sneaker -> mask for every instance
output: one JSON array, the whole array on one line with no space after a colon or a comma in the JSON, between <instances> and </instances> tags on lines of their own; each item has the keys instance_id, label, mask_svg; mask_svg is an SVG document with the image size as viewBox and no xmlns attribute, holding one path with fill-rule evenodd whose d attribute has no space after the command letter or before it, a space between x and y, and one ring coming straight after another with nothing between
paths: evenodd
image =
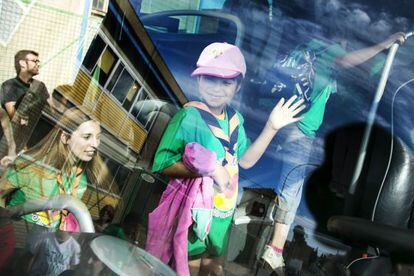
<instances>
[{"instance_id":1,"label":"sneaker","mask_svg":"<svg viewBox=\"0 0 414 276\"><path fill-rule=\"evenodd\" d=\"M264 262L263 266L264 265L268 266L280 276L284 275L284 271L285 265L284 260L282 254L274 251L270 246L266 245L265 250L261 258Z\"/></svg>"}]
</instances>

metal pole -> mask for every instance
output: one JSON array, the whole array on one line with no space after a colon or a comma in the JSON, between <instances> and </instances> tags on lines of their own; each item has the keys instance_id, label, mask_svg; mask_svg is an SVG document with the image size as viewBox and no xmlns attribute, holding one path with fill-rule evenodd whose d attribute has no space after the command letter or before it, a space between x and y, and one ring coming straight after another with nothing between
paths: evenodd
<instances>
[{"instance_id":1,"label":"metal pole","mask_svg":"<svg viewBox=\"0 0 414 276\"><path fill-rule=\"evenodd\" d=\"M345 208L345 213L350 215L353 214L354 202L354 196L359 178L361 174L363 166L366 156L366 152L369 138L371 134L372 128L375 118L379 103L383 95L388 79L391 68L397 51L399 47L399 43L394 43L390 48L381 76L375 95L374 100L371 106L368 116L367 124L364 133L363 139L361 145L360 152L348 192L347 197ZM410 32L405 34L405 39L406 39L414 34L414 32Z\"/></svg>"},{"instance_id":2,"label":"metal pole","mask_svg":"<svg viewBox=\"0 0 414 276\"><path fill-rule=\"evenodd\" d=\"M375 97L368 115L367 125L365 130L358 159L352 180L348 190L349 195L354 195L356 187L358 180L361 175L362 168L364 164L368 143L369 138L371 134L372 128L373 123L374 125L375 116L377 113L378 105L381 100L383 94L390 74L391 67L400 44L396 41L391 47L388 53L387 59L385 63L384 67L382 71L381 78L378 84L377 90L375 93ZM413 35L414 32L409 32L405 34L405 39L406 39Z\"/></svg>"},{"instance_id":3,"label":"metal pole","mask_svg":"<svg viewBox=\"0 0 414 276\"><path fill-rule=\"evenodd\" d=\"M348 191L350 195L354 194L356 189L356 185L361 173L362 169L365 159L368 142L372 129L379 103L382 97L389 75L391 67L397 51L399 47L399 43L394 43L391 47L388 54L382 73L375 95L374 100L371 106L368 117L367 123L364 134L360 150L360 152L354 172L350 187Z\"/></svg>"}]
</instances>

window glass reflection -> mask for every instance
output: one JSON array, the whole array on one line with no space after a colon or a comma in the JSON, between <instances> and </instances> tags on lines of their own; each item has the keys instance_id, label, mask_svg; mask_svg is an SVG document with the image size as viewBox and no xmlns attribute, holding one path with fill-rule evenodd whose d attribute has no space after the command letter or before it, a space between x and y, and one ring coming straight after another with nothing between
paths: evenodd
<instances>
[{"instance_id":1,"label":"window glass reflection","mask_svg":"<svg viewBox=\"0 0 414 276\"><path fill-rule=\"evenodd\" d=\"M125 67L124 67L122 63L119 63L117 67L107 84L106 89L111 92L117 82L119 78Z\"/></svg>"},{"instance_id":2,"label":"window glass reflection","mask_svg":"<svg viewBox=\"0 0 414 276\"><path fill-rule=\"evenodd\" d=\"M108 4L108 0L93 0L92 4L92 8L95 10L103 12L106 12L106 9Z\"/></svg>"},{"instance_id":3,"label":"window glass reflection","mask_svg":"<svg viewBox=\"0 0 414 276\"><path fill-rule=\"evenodd\" d=\"M97 80L100 85L104 86L110 75L118 60L118 58L112 50L111 48L107 47L106 48L97 62L95 67L92 73L94 79Z\"/></svg>"},{"instance_id":4,"label":"window glass reflection","mask_svg":"<svg viewBox=\"0 0 414 276\"><path fill-rule=\"evenodd\" d=\"M88 52L84 59L83 64L88 70L92 72L92 70L94 67L106 46L106 44L103 40L98 34L94 39L91 44L94 49L94 51L88 51Z\"/></svg>"},{"instance_id":5,"label":"window glass reflection","mask_svg":"<svg viewBox=\"0 0 414 276\"><path fill-rule=\"evenodd\" d=\"M118 101L122 104L126 102L124 107L127 109L130 107L131 103L139 88L136 81L134 81L134 80L127 70L124 69L121 74L116 84L112 90L112 93Z\"/></svg>"},{"instance_id":6,"label":"window glass reflection","mask_svg":"<svg viewBox=\"0 0 414 276\"><path fill-rule=\"evenodd\" d=\"M313 0L131 0L127 1L89 0L0 0L0 120L0 172L4 172L0 182L0 197L9 209L39 198L49 201L56 195L79 199L84 203L99 232L116 237L115 245L125 244L128 254L138 247L145 248L149 213L155 209L168 185L168 177L152 173L155 154L168 123L187 100L204 100L197 92L199 78L191 76L201 51L212 42L225 42L238 45L246 59L248 71L230 105L241 114L246 137L253 139L258 136L277 102L294 95L305 100L306 108L296 115L305 117L299 122L279 130L255 168L239 171L240 194L236 208L226 213L231 230L226 259L223 263L224 275L271 274L260 270L257 260L264 256L268 261L275 252L287 275L344 275L344 268L360 255L359 246L333 236L325 226L329 216L343 213L367 121L372 120L373 126L361 175L357 182L357 198L358 212L373 218L370 223L394 224L404 230L414 226L411 176L414 147L414 122L412 115L414 78L414 38L410 38L399 46L386 87L376 111L372 111L374 96L393 39L386 41L395 33L412 31L414 24L413 1ZM77 270L89 275L113 273L90 247L92 238L84 233L62 234L59 229L77 231L81 229L71 211L52 208L19 216L20 221L0 219L0 275L57 274ZM82 144L88 135L78 135L78 122L61 122L68 109L78 109L89 116L88 131L101 129L94 142L100 145L84 149ZM392 251L380 248L376 254L395 261ZM92 155L102 157L102 161L76 162ZM106 252L117 255L116 246L99 246ZM13 57L22 49L32 49L36 52ZM131 268L128 263L117 259L119 267ZM274 235L273 229L280 229L287 237ZM76 243L82 247L80 265ZM171 222L178 223L183 216L174 216ZM240 217L249 224L235 224ZM134 245L125 242L118 239L137 241ZM360 53L356 58L348 59L356 51ZM210 94L212 102L220 97ZM195 124L193 115L188 124ZM366 49L375 50L367 56ZM73 239L67 249L64 244ZM382 207L373 211L372 206Z\"/></svg>"}]
</instances>

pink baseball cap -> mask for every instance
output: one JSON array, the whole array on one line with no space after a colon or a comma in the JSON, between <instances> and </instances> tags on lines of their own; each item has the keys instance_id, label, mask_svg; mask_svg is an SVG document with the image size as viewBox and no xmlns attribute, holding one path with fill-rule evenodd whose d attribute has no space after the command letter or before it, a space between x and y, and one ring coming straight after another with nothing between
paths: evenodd
<instances>
[{"instance_id":1,"label":"pink baseball cap","mask_svg":"<svg viewBox=\"0 0 414 276\"><path fill-rule=\"evenodd\" d=\"M241 74L244 78L246 71L246 65L244 57L240 50L237 46L231 44L225 43L220 43L216 42L205 47L200 56L197 62L197 68L192 72L191 76L206 75L223 78L232 78L236 77Z\"/></svg>"}]
</instances>

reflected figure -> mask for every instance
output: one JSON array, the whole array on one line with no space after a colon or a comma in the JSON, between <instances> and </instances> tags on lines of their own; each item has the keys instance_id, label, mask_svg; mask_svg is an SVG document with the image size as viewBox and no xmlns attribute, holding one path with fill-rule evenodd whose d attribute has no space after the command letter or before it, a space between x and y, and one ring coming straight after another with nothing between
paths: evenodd
<instances>
[{"instance_id":1,"label":"reflected figure","mask_svg":"<svg viewBox=\"0 0 414 276\"><path fill-rule=\"evenodd\" d=\"M30 199L47 198L63 194L70 195L80 199L87 188L87 182L109 188L110 178L108 170L97 151L100 141L101 130L99 122L90 117L76 107L66 111L53 130L38 144L17 158L12 166L6 170L0 184L0 193L2 197L2 207L5 203L3 198L8 197L7 206L19 205ZM21 217L34 225L27 239L29 247L36 243L36 237L47 229L54 230L59 229L69 231L78 231L79 227L74 216L66 210L59 211L48 211L29 214Z\"/></svg>"},{"instance_id":2,"label":"reflected figure","mask_svg":"<svg viewBox=\"0 0 414 276\"><path fill-rule=\"evenodd\" d=\"M111 205L106 205L100 210L99 215L99 220L97 220L95 224L96 230L97 231L103 233L107 235L114 236L124 240L128 240L122 225L118 223L112 223L113 220L115 215L115 208Z\"/></svg>"},{"instance_id":3,"label":"reflected figure","mask_svg":"<svg viewBox=\"0 0 414 276\"><path fill-rule=\"evenodd\" d=\"M314 248L310 247L306 241L305 231L304 227L300 225L296 225L293 230L293 238L289 245L286 255L288 256L289 261L287 266L288 266L289 275L300 275L308 269L311 263L313 263L317 258L317 252Z\"/></svg>"},{"instance_id":4,"label":"reflected figure","mask_svg":"<svg viewBox=\"0 0 414 276\"><path fill-rule=\"evenodd\" d=\"M159 207L150 214L147 249L168 264L172 258L174 267L178 273L183 275L203 273L217 275L223 275L224 258L228 243L231 224L238 193L238 173L239 165L244 168L251 168L262 155L277 131L287 125L302 119L296 116L303 108L301 100L293 104L295 96L286 101L282 100L274 108L258 138L251 145L246 135L241 114L228 105L241 88L241 83L246 73L246 63L243 55L238 47L225 43L212 43L202 51L192 76L197 76L198 90L203 102L190 102L172 118L159 144L152 169L171 177L169 186L163 195ZM192 220L189 208L197 199L193 187L204 181L203 176L213 180L215 188L209 200L205 200L206 219L202 220L203 214L192 211L193 216L198 217L197 225L190 227ZM203 159L201 169L188 160L196 160ZM186 147L196 142L198 153ZM160 220L165 221L159 228L155 226ZM188 256L192 259L187 267L186 263ZM166 217L158 217L159 212ZM178 190L177 197L172 196ZM175 184L179 189L173 189ZM192 157L191 152L195 152Z\"/></svg>"},{"instance_id":5,"label":"reflected figure","mask_svg":"<svg viewBox=\"0 0 414 276\"><path fill-rule=\"evenodd\" d=\"M15 55L14 60L14 64L17 76L2 83L0 90L1 105L6 111L10 119L13 123L17 151L20 151L26 144L40 117L41 111L48 102L50 96L44 83L33 78L35 76L39 74L40 62L38 53L32 50L20 50Z\"/></svg>"},{"instance_id":6,"label":"reflected figure","mask_svg":"<svg viewBox=\"0 0 414 276\"><path fill-rule=\"evenodd\" d=\"M74 266L78 265L80 261L81 249L77 241L67 232L58 230L54 233L45 233L41 236L32 249L31 252L33 256L28 270L30 275L59 275L65 271L74 269Z\"/></svg>"},{"instance_id":7,"label":"reflected figure","mask_svg":"<svg viewBox=\"0 0 414 276\"><path fill-rule=\"evenodd\" d=\"M95 228L97 232L103 232L106 227L111 223L113 219L115 214L115 210L113 206L111 205L106 205L100 210L99 214L99 218L95 223Z\"/></svg>"},{"instance_id":8,"label":"reflected figure","mask_svg":"<svg viewBox=\"0 0 414 276\"><path fill-rule=\"evenodd\" d=\"M368 60L397 42L404 42L405 34L400 32L392 35L385 40L373 46L348 53L338 44L330 44L319 39L314 39L293 49L280 61L275 64L274 78L280 80L290 80L291 85L284 85L284 91L280 87L269 89L268 93L276 98L294 94L305 101L306 108L302 115L304 119L281 130L275 140L276 155L278 159L278 177L275 187L276 192L275 225L274 232L271 242L266 247L262 258L272 269L279 272L284 269L283 250L290 226L293 222L301 200L303 184L314 166L310 161L313 142L319 129L322 124L326 106L330 95L336 91L335 71L339 68L351 68Z\"/></svg>"}]
</instances>

